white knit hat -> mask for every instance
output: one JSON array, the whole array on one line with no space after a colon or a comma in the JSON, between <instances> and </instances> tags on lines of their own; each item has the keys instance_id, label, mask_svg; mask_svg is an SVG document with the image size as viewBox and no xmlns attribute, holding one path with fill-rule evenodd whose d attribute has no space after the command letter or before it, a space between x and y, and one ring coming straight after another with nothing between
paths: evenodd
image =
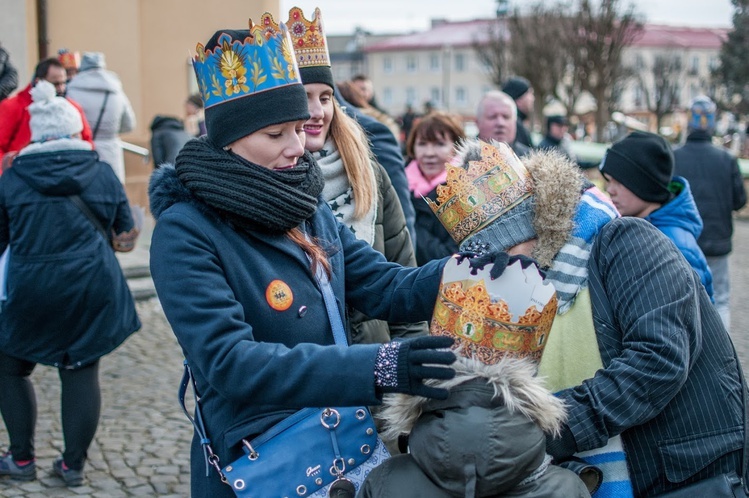
<instances>
[{"instance_id":1,"label":"white knit hat","mask_svg":"<svg viewBox=\"0 0 749 498\"><path fill-rule=\"evenodd\" d=\"M31 142L42 142L64 138L68 138L77 133L81 132L83 128L80 112L65 98L56 96L55 86L45 80L41 80L30 90L33 102L29 107L31 136Z\"/></svg>"}]
</instances>

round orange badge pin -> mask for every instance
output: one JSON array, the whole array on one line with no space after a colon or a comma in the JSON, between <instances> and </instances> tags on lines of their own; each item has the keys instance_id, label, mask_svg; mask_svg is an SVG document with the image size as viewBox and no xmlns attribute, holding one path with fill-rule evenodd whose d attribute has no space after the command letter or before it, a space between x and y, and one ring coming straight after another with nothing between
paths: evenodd
<instances>
[{"instance_id":1,"label":"round orange badge pin","mask_svg":"<svg viewBox=\"0 0 749 498\"><path fill-rule=\"evenodd\" d=\"M280 280L273 280L268 286L266 290L266 299L271 308L278 311L285 311L292 305L293 299L293 294L288 284Z\"/></svg>"}]
</instances>

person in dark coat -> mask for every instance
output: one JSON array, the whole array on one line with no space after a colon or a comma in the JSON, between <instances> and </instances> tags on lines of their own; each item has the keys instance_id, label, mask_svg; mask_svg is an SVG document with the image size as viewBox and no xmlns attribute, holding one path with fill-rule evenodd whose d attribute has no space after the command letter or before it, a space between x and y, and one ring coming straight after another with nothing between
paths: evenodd
<instances>
[{"instance_id":1,"label":"person in dark coat","mask_svg":"<svg viewBox=\"0 0 749 498\"><path fill-rule=\"evenodd\" d=\"M742 175L739 169L737 159L725 149L712 144L711 138L714 130L716 106L708 97L702 96L694 99L690 107L689 133L685 146L674 150L675 172L688 180L692 190L692 194L704 224L703 230L697 242L705 256L713 278L714 298L716 307L726 328L730 329L730 283L729 256L732 249L733 219L732 214L746 205L747 196Z\"/></svg>"},{"instance_id":2,"label":"person in dark coat","mask_svg":"<svg viewBox=\"0 0 749 498\"><path fill-rule=\"evenodd\" d=\"M182 122L177 118L169 116L156 115L153 120L150 127L151 131L151 154L154 167L157 168L165 163L173 163L182 147L186 142L192 138L185 130Z\"/></svg>"},{"instance_id":3,"label":"person in dark coat","mask_svg":"<svg viewBox=\"0 0 749 498\"><path fill-rule=\"evenodd\" d=\"M400 392L440 398L448 393L424 385L425 379L454 377L454 353L439 350L453 343L449 338L422 337L383 344L351 344L350 332L336 340L332 322L345 319L344 308L347 304L371 317L391 322L418 322L431 318L445 259L417 269L392 263L336 220L328 204L321 197L324 175L310 153L305 152L304 124L310 117L307 98L285 28L276 34L250 22L250 30L218 30L204 46L200 44L193 64L206 106L207 136L186 143L173 166L156 169L149 185L150 208L157 221L151 240L151 271L160 302L194 375L203 422L218 464L224 466L243 456L241 440L259 435L298 410L307 407L377 405L385 392ZM192 496L230 497L236 495L213 468L207 475L201 439L193 438L190 463ZM244 79L255 68L267 78L255 86ZM334 294L328 310L322 294ZM283 66L270 65L274 59L288 62ZM252 65L254 60L267 61L257 69ZM215 80L222 95L213 94ZM380 443L373 451L382 456Z\"/></svg>"},{"instance_id":4,"label":"person in dark coat","mask_svg":"<svg viewBox=\"0 0 749 498\"><path fill-rule=\"evenodd\" d=\"M546 135L543 140L539 143L538 148L542 150L547 149L554 149L558 150L572 160L575 161L575 156L571 151L566 142L566 138L569 126L567 118L561 115L549 115L546 120Z\"/></svg>"},{"instance_id":5,"label":"person in dark coat","mask_svg":"<svg viewBox=\"0 0 749 498\"><path fill-rule=\"evenodd\" d=\"M447 175L445 165L454 157L454 145L465 138L462 126L457 117L446 113L435 111L417 121L406 143L408 156L415 158L405 167L411 195L411 201L416 213L415 226L420 243L416 252L417 263L421 265L434 259L440 259L458 251L457 244L435 215L425 200L426 198L436 201L438 187L445 182Z\"/></svg>"},{"instance_id":6,"label":"person in dark coat","mask_svg":"<svg viewBox=\"0 0 749 498\"><path fill-rule=\"evenodd\" d=\"M517 76L513 76L506 81L502 87L502 91L511 97L515 102L517 111L516 130L516 141L531 149L534 147L530 132L525 125L525 121L532 116L534 108L535 98L533 89L529 81L525 78Z\"/></svg>"},{"instance_id":7,"label":"person in dark coat","mask_svg":"<svg viewBox=\"0 0 749 498\"><path fill-rule=\"evenodd\" d=\"M0 314L0 407L10 438L10 450L0 457L0 474L31 481L37 475L33 442L36 416L35 394L29 377L37 362L58 368L62 385L62 419L64 450L51 469L69 486L83 485L87 451L96 431L100 409L98 374L99 359L116 348L141 326L128 285L110 244L70 197L77 196L98 220L105 231L119 235L130 233L134 227L125 191L109 166L100 161L89 143L78 138L83 127L80 113L66 99L56 96L52 83L41 81L31 91L34 102L29 106L32 143L20 151L11 168L0 177L0 250L10 248L7 276L7 297Z\"/></svg>"},{"instance_id":8,"label":"person in dark coat","mask_svg":"<svg viewBox=\"0 0 749 498\"><path fill-rule=\"evenodd\" d=\"M0 45L0 101L1 101L8 97L18 86L18 80L16 68L11 63L7 51Z\"/></svg>"}]
</instances>

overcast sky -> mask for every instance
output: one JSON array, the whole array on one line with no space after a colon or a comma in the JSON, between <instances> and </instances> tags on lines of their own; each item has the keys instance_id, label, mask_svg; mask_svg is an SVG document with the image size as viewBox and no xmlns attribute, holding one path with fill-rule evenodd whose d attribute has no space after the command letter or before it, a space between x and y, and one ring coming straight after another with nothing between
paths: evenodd
<instances>
[{"instance_id":1,"label":"overcast sky","mask_svg":"<svg viewBox=\"0 0 749 498\"><path fill-rule=\"evenodd\" d=\"M432 18L445 18L449 20L461 20L490 17L495 14L496 0L292 0L281 0L281 9L285 14L293 6L300 6L309 17L316 6L321 9L327 32L333 34L350 34L357 25L375 33L397 33L426 30ZM686 25L720 27L730 27L733 9L730 0L634 0L635 7L646 17L647 22ZM511 0L509 5L514 6L530 3L524 0ZM286 14L280 18L285 20Z\"/></svg>"}]
</instances>

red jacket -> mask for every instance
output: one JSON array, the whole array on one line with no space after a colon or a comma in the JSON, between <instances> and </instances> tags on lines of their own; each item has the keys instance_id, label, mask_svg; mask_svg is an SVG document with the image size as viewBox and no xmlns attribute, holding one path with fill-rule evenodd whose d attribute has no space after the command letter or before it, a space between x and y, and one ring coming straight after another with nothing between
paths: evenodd
<instances>
[{"instance_id":1,"label":"red jacket","mask_svg":"<svg viewBox=\"0 0 749 498\"><path fill-rule=\"evenodd\" d=\"M7 152L17 152L30 143L31 138L30 119L28 108L32 101L30 92L31 83L26 88L20 91L14 96L0 102L0 163ZM82 109L78 103L67 99L79 112L83 121L82 139L91 143L93 148L92 133L90 127Z\"/></svg>"}]
</instances>

